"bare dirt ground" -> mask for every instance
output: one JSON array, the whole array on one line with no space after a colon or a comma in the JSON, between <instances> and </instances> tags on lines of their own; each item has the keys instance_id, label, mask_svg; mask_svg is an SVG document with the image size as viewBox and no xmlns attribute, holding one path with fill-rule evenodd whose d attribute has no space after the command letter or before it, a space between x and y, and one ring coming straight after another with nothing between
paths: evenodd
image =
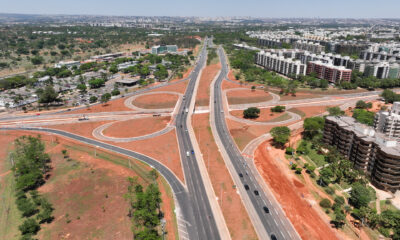
<instances>
[{"instance_id":1,"label":"bare dirt ground","mask_svg":"<svg viewBox=\"0 0 400 240\"><path fill-rule=\"evenodd\" d=\"M130 228L131 222L127 215L129 206L122 196L127 190L127 176L138 176L140 183L147 185L148 181L143 174L152 169L136 160L131 160L134 165L140 168L142 172L137 172L130 169L105 160L113 158L123 162L126 158L98 150L95 158L91 148L60 137L40 134L46 145L46 149L52 160L52 169L50 179L38 190L47 197L56 210L53 212L55 219L50 225L42 225L42 229L38 235L38 239L132 239L132 234ZM167 239L175 239L176 235L173 210L174 206L171 202L170 190L165 188L165 184L161 184L162 180L159 177L159 185L162 195L163 203L161 207L167 221ZM23 135L37 135L31 132L14 132L8 133L14 138ZM72 161L65 159L61 153L61 149L66 149Z\"/></svg>"},{"instance_id":2,"label":"bare dirt ground","mask_svg":"<svg viewBox=\"0 0 400 240\"><path fill-rule=\"evenodd\" d=\"M305 195L309 193L302 183L296 179L293 179L285 175L283 168L287 168L284 164L280 163L279 156L271 150L272 148L268 142L266 142L259 146L255 153L255 164L266 182L270 187L278 201L281 205L285 212L300 235L302 239L336 239L338 238L333 230L321 218L309 202L306 201L301 195Z\"/></svg>"},{"instance_id":3,"label":"bare dirt ground","mask_svg":"<svg viewBox=\"0 0 400 240\"><path fill-rule=\"evenodd\" d=\"M244 89L248 88L244 85L241 86L241 85L233 83L229 81L225 80L223 80L222 83L222 89L225 90L235 88L240 88L240 87Z\"/></svg>"},{"instance_id":4,"label":"bare dirt ground","mask_svg":"<svg viewBox=\"0 0 400 240\"><path fill-rule=\"evenodd\" d=\"M71 112L66 112L63 114L80 113L84 114L86 113L90 113L107 112L126 111L131 111L133 110L125 106L124 102L125 100L125 98L119 98L119 99L108 101L105 105L101 104L99 104L81 109Z\"/></svg>"},{"instance_id":5,"label":"bare dirt ground","mask_svg":"<svg viewBox=\"0 0 400 240\"><path fill-rule=\"evenodd\" d=\"M120 138L124 138L141 136L153 133L161 130L167 126L171 119L171 117L167 116L165 117L151 117L139 119L133 119L125 121L119 121L113 124L109 127L104 130L103 133L106 136Z\"/></svg>"},{"instance_id":6,"label":"bare dirt ground","mask_svg":"<svg viewBox=\"0 0 400 240\"><path fill-rule=\"evenodd\" d=\"M222 195L222 199L218 201L220 205L229 230L231 235L232 239L256 239L257 236L251 222L238 194L233 186L234 184L229 172L220 154L213 138L209 124L209 114L195 114L193 118L192 122L196 137L199 143L202 154L216 195L220 198Z\"/></svg>"},{"instance_id":7,"label":"bare dirt ground","mask_svg":"<svg viewBox=\"0 0 400 240\"><path fill-rule=\"evenodd\" d=\"M156 89L149 91L151 92L168 91L176 92L180 93L184 93L186 89L188 82L189 81L186 81L179 83L171 85L170 85Z\"/></svg>"},{"instance_id":8,"label":"bare dirt ground","mask_svg":"<svg viewBox=\"0 0 400 240\"><path fill-rule=\"evenodd\" d=\"M159 93L161 94L142 95L133 100L132 104L140 108L149 109L173 108L176 104L177 101L179 97L178 95L173 94Z\"/></svg>"},{"instance_id":9,"label":"bare dirt ground","mask_svg":"<svg viewBox=\"0 0 400 240\"><path fill-rule=\"evenodd\" d=\"M231 104L242 104L255 103L268 101L272 100L272 96L269 93L262 90L255 90L243 89L239 89L237 90L232 90L228 92L227 93L228 103Z\"/></svg>"},{"instance_id":10,"label":"bare dirt ground","mask_svg":"<svg viewBox=\"0 0 400 240\"><path fill-rule=\"evenodd\" d=\"M269 90L272 92L279 95L280 97L280 101L285 101L298 100L303 99L318 98L323 96L316 94L312 93L308 93L298 92L293 97L290 93L289 95L281 94L282 95L278 94L281 92L274 90Z\"/></svg>"},{"instance_id":11,"label":"bare dirt ground","mask_svg":"<svg viewBox=\"0 0 400 240\"><path fill-rule=\"evenodd\" d=\"M202 72L199 85L197 92L196 99L196 103L194 103L198 106L207 106L209 105L210 93L210 85L216 76L218 72L221 68L221 64L219 63L217 64L212 64L208 66L205 67Z\"/></svg>"},{"instance_id":12,"label":"bare dirt ground","mask_svg":"<svg viewBox=\"0 0 400 240\"><path fill-rule=\"evenodd\" d=\"M260 114L258 118L254 119L247 119L257 122L271 122L283 115L287 113L284 112L280 113L273 112L272 113L270 108L264 108L260 109ZM230 111L230 114L236 117L243 119L245 119L243 115L243 110L232 110L234 111Z\"/></svg>"},{"instance_id":13,"label":"bare dirt ground","mask_svg":"<svg viewBox=\"0 0 400 240\"><path fill-rule=\"evenodd\" d=\"M250 141L259 136L269 132L273 127L273 126L251 125L246 124L235 121L230 119L226 119L226 120L230 134L231 134L240 150L243 150L244 148Z\"/></svg>"},{"instance_id":14,"label":"bare dirt ground","mask_svg":"<svg viewBox=\"0 0 400 240\"><path fill-rule=\"evenodd\" d=\"M318 115L323 113L326 112L328 107L338 106L336 105L333 105L329 106L315 106L299 107L291 108L287 110L298 114L303 117L301 118L306 118Z\"/></svg>"},{"instance_id":15,"label":"bare dirt ground","mask_svg":"<svg viewBox=\"0 0 400 240\"><path fill-rule=\"evenodd\" d=\"M166 166L182 181L184 180L183 172L180 159L179 150L175 130L174 130L167 133L157 137L149 139L124 143L110 143L114 145L138 152L149 156L164 164ZM58 129L73 133L93 139L95 139L92 135L92 131L99 126L112 121L104 121L102 122L90 122L86 123L74 124L68 124L53 126L50 128Z\"/></svg>"}]
</instances>

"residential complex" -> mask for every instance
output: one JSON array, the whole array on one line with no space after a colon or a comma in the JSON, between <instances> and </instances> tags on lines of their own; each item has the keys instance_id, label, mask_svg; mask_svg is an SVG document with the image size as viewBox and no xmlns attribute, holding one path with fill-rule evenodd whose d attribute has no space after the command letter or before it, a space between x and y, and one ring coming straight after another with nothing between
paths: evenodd
<instances>
[{"instance_id":1,"label":"residential complex","mask_svg":"<svg viewBox=\"0 0 400 240\"><path fill-rule=\"evenodd\" d=\"M395 102L392 107L393 108L389 111L381 111L375 115L375 119L374 126L377 131L384 133L386 136L392 139L397 139L397 141L400 141L400 102Z\"/></svg>"},{"instance_id":2,"label":"residential complex","mask_svg":"<svg viewBox=\"0 0 400 240\"><path fill-rule=\"evenodd\" d=\"M347 81L348 83L351 79L351 76L352 70L346 68L342 66L335 66L331 63L324 63L320 61L309 61L307 67L307 74L316 73L318 78L327 80L332 83L339 84L343 81Z\"/></svg>"},{"instance_id":3,"label":"residential complex","mask_svg":"<svg viewBox=\"0 0 400 240\"><path fill-rule=\"evenodd\" d=\"M305 75L306 73L306 65L301 63L299 60L293 60L290 58L286 58L283 56L279 56L276 54L270 52L266 52L262 51L256 54L256 64L262 66L267 69L270 70L280 73L287 76L288 75Z\"/></svg>"},{"instance_id":4,"label":"residential complex","mask_svg":"<svg viewBox=\"0 0 400 240\"><path fill-rule=\"evenodd\" d=\"M323 142L329 145L337 147L340 153L345 156L354 163L355 168L362 170L371 177L371 182L380 189L393 192L400 190L400 147L395 139L387 137L384 133L376 132L374 128L356 122L354 118L348 117L329 116L326 118L323 138Z\"/></svg>"},{"instance_id":5,"label":"residential complex","mask_svg":"<svg viewBox=\"0 0 400 240\"><path fill-rule=\"evenodd\" d=\"M318 43L311 42L299 40L292 44L293 48L297 49L306 50L315 53L319 53L324 51L325 49L326 48Z\"/></svg>"}]
</instances>

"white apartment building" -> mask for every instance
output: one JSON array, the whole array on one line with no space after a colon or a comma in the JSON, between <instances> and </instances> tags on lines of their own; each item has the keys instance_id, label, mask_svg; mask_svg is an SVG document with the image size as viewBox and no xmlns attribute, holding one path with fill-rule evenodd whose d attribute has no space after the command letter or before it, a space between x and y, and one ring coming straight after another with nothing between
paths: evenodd
<instances>
[{"instance_id":1,"label":"white apartment building","mask_svg":"<svg viewBox=\"0 0 400 240\"><path fill-rule=\"evenodd\" d=\"M297 76L300 75L305 75L306 73L306 65L301 63L300 61L291 59L287 59L282 56L279 56L270 52L266 52L262 51L256 54L256 64L262 66L267 69L270 70L274 71L287 76L293 74Z\"/></svg>"},{"instance_id":2,"label":"white apartment building","mask_svg":"<svg viewBox=\"0 0 400 240\"><path fill-rule=\"evenodd\" d=\"M393 139L400 141L400 102L395 102L392 107L391 110L387 111L381 111L375 115L375 119L374 126L376 130L386 135L388 138Z\"/></svg>"}]
</instances>

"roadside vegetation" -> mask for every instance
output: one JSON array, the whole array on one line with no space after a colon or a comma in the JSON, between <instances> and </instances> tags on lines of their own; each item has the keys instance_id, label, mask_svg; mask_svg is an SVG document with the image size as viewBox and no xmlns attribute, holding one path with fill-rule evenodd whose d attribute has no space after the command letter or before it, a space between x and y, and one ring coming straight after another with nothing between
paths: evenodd
<instances>
[{"instance_id":1,"label":"roadside vegetation","mask_svg":"<svg viewBox=\"0 0 400 240\"><path fill-rule=\"evenodd\" d=\"M13 165L12 169L15 177L15 187L16 205L23 218L23 222L18 228L22 235L21 239L27 240L33 238L41 228L41 224L49 223L53 221L53 206L47 199L38 193L37 188L45 183L47 175L50 170L50 159L49 155L45 153L45 146L40 137L24 136L14 140L15 149L10 156Z\"/></svg>"}]
</instances>

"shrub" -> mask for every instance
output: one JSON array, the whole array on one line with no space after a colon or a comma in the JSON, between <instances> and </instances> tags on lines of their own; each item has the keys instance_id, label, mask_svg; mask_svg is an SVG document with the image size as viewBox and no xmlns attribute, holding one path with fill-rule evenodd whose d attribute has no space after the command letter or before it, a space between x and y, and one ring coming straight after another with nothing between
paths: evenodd
<instances>
[{"instance_id":1,"label":"shrub","mask_svg":"<svg viewBox=\"0 0 400 240\"><path fill-rule=\"evenodd\" d=\"M324 208L331 208L331 203L329 199L325 198L320 201L319 205Z\"/></svg>"},{"instance_id":2,"label":"shrub","mask_svg":"<svg viewBox=\"0 0 400 240\"><path fill-rule=\"evenodd\" d=\"M301 174L302 170L302 168L296 168L295 174L296 173L297 174Z\"/></svg>"},{"instance_id":3,"label":"shrub","mask_svg":"<svg viewBox=\"0 0 400 240\"><path fill-rule=\"evenodd\" d=\"M336 192L335 191L334 189L330 187L326 187L325 189L324 187L325 192L330 195L332 195Z\"/></svg>"},{"instance_id":4,"label":"shrub","mask_svg":"<svg viewBox=\"0 0 400 240\"><path fill-rule=\"evenodd\" d=\"M259 117L260 111L261 110L255 107L251 107L243 111L243 114L244 118L254 119Z\"/></svg>"},{"instance_id":5,"label":"shrub","mask_svg":"<svg viewBox=\"0 0 400 240\"><path fill-rule=\"evenodd\" d=\"M285 153L289 155L292 155L294 153L294 149L291 147L287 147Z\"/></svg>"},{"instance_id":6,"label":"shrub","mask_svg":"<svg viewBox=\"0 0 400 240\"><path fill-rule=\"evenodd\" d=\"M36 234L40 229L40 225L33 219L31 218L24 221L23 224L18 227L22 234L22 235L29 234Z\"/></svg>"},{"instance_id":7,"label":"shrub","mask_svg":"<svg viewBox=\"0 0 400 240\"><path fill-rule=\"evenodd\" d=\"M276 106L272 108L271 107L271 112L284 112L285 110L285 106L278 106L280 105Z\"/></svg>"}]
</instances>

